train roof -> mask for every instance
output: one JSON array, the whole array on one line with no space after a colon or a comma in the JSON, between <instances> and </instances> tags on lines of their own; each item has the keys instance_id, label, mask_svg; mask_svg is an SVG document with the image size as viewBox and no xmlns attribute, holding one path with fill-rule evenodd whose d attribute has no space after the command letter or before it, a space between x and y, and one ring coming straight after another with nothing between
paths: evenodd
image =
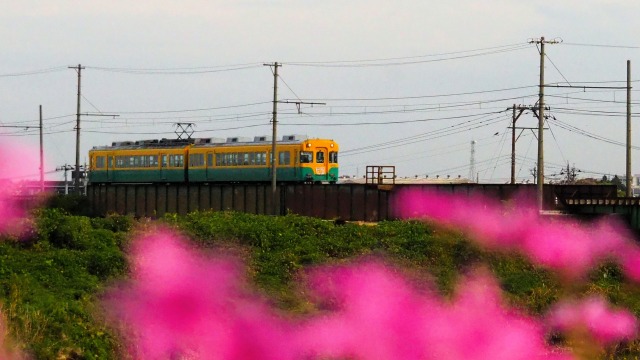
<instances>
[{"instance_id":1,"label":"train roof","mask_svg":"<svg viewBox=\"0 0 640 360\"><path fill-rule=\"evenodd\" d=\"M239 146L263 145L272 143L272 136L264 135L266 136L255 136L253 139L249 137L209 138L172 139L159 139L128 141L122 141L114 142L109 146L94 146L91 150L125 150L144 149L167 148L179 148L191 145L201 147ZM284 135L281 140L276 141L279 144L299 144L310 139L305 135Z\"/></svg>"}]
</instances>

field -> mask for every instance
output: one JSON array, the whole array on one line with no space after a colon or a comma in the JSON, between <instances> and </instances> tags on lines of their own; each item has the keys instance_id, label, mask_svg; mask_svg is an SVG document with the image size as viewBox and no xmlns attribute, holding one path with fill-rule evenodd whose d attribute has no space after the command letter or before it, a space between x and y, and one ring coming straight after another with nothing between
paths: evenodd
<instances>
[{"instance_id":1,"label":"field","mask_svg":"<svg viewBox=\"0 0 640 360\"><path fill-rule=\"evenodd\" d=\"M125 359L126 348L117 332L106 322L101 300L107 290L129 275L126 251L134 234L159 221L182 232L198 247L209 251L231 253L243 260L249 280L275 307L296 316L317 312L316 305L306 295L298 282L304 271L317 265L349 263L356 259L381 259L403 270L403 274L417 283L430 282L443 298L450 297L459 278L473 268L484 267L497 277L509 305L527 314L541 315L566 294L601 294L614 304L630 309L636 316L640 315L640 287L628 282L615 264L602 264L592 271L584 283L567 283L515 254L488 252L477 247L460 233L417 221L392 221L375 224L341 224L293 215L274 217L224 212L197 212L185 216L169 215L157 220L141 219L117 215L101 218L78 216L57 208L37 209L29 235L20 240L7 238L0 242L0 295L1 311L8 325L6 345L39 359ZM612 346L596 354L593 358L639 358L640 346L635 341ZM549 340L567 346L575 346L570 341L558 336Z\"/></svg>"}]
</instances>

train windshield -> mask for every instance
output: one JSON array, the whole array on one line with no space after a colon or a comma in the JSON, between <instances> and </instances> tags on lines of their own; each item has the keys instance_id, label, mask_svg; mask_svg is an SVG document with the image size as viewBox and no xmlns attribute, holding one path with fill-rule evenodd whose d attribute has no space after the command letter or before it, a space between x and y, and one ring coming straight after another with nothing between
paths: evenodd
<instances>
[{"instance_id":1,"label":"train windshield","mask_svg":"<svg viewBox=\"0 0 640 360\"><path fill-rule=\"evenodd\" d=\"M312 152L302 151L300 153L300 163L312 163L313 161L313 154Z\"/></svg>"},{"instance_id":2,"label":"train windshield","mask_svg":"<svg viewBox=\"0 0 640 360\"><path fill-rule=\"evenodd\" d=\"M333 151L329 153L329 163L338 163L338 152Z\"/></svg>"}]
</instances>

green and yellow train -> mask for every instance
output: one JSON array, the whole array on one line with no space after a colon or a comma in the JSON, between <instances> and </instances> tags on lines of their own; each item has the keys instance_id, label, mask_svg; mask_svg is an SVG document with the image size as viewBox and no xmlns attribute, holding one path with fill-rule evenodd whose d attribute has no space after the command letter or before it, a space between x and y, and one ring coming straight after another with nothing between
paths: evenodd
<instances>
[{"instance_id":1,"label":"green and yellow train","mask_svg":"<svg viewBox=\"0 0 640 360\"><path fill-rule=\"evenodd\" d=\"M211 183L250 183L269 182L272 178L272 159L276 160L276 178L278 182L311 183L335 183L338 178L338 145L335 141L326 139L311 139L301 135L286 135L276 143L276 156L272 157L272 140L267 136L248 138L169 140L147 140L131 142L115 142L110 146L94 147L89 153L90 164L89 179L91 183L184 183L190 182Z\"/></svg>"}]
</instances>

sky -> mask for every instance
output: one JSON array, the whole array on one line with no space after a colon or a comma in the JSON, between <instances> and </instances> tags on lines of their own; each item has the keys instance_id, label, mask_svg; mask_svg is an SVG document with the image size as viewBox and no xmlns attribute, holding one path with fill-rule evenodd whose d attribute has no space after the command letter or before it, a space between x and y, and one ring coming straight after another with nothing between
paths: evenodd
<instances>
[{"instance_id":1,"label":"sky","mask_svg":"<svg viewBox=\"0 0 640 360\"><path fill-rule=\"evenodd\" d=\"M545 84L564 87L545 87L545 102L549 108L544 139L546 181L559 180L568 163L583 178L625 174L627 60L631 62L632 87L638 87L640 74L640 43L634 35L640 33L640 2L616 0L497 1L351 0L201 1L197 0L75 1L0 0L0 134L38 147L38 108L42 105L47 179L62 179L61 166L75 164L77 71L68 67L81 66L81 164L93 146L110 145L113 141L176 138L177 123L192 123L195 138L271 135L274 75L269 65L278 62L278 137L295 133L339 142L341 174L362 177L369 165L395 166L399 177L474 177L484 183L507 183L510 177L512 105L534 106L538 100L540 60L539 45L530 42L542 37L555 43L545 44ZM532 181L537 159L536 130L517 129L516 174L518 182ZM632 115L632 173L640 173L640 115ZM532 128L539 125L531 111L524 111L515 127ZM632 113L640 102L638 90L632 89Z\"/></svg>"}]
</instances>

